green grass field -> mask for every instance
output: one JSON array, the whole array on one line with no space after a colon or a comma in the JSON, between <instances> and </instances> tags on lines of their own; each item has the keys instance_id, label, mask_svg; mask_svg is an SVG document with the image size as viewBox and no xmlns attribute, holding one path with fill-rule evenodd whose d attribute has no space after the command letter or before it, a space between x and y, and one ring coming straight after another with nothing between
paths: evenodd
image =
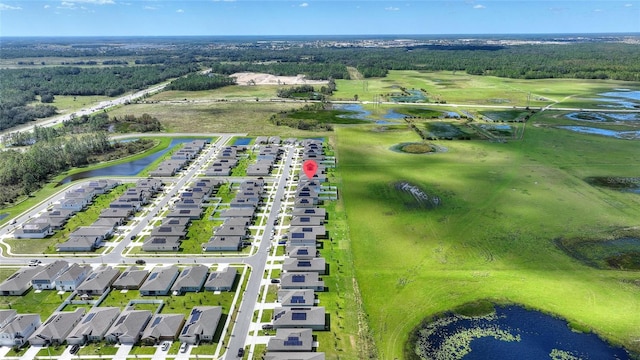
<instances>
[{"instance_id":1,"label":"green grass field","mask_svg":"<svg viewBox=\"0 0 640 360\"><path fill-rule=\"evenodd\" d=\"M491 105L526 106L528 98L530 106L535 107L544 106L558 101L564 106L585 107L593 102L596 94L618 88L637 88L640 84L620 81L604 81L573 79L543 79L539 80L509 79L487 76L477 76L469 75L463 72L455 72L390 71L387 77L353 81L349 80L336 80L338 90L334 94L333 99L352 99L356 93L361 101L374 101L374 97L396 91L398 86L426 90L430 101L445 101L449 103Z\"/></svg>"},{"instance_id":2,"label":"green grass field","mask_svg":"<svg viewBox=\"0 0 640 360\"><path fill-rule=\"evenodd\" d=\"M344 182L343 197L349 222L355 269L369 321L381 359L401 358L409 332L425 317L482 298L511 301L556 314L570 321L592 329L613 342L626 345L637 352L640 348L635 340L640 337L638 287L629 282L638 277L632 272L593 269L571 258L556 247L552 241L559 237L575 237L638 225L640 196L595 188L583 181L584 177L597 175L626 176L637 175L637 164L640 160L637 142L582 135L556 129L530 126L524 140L502 144L481 141L461 142L439 142L449 151L433 155L416 155L393 152L388 149L398 143L419 140L415 133L407 131L375 132L369 127L338 128L337 133L339 168ZM409 181L442 198L443 205L433 210L418 210L406 207L390 184L399 180ZM533 117L536 122L546 122L545 117Z\"/></svg>"}]
</instances>

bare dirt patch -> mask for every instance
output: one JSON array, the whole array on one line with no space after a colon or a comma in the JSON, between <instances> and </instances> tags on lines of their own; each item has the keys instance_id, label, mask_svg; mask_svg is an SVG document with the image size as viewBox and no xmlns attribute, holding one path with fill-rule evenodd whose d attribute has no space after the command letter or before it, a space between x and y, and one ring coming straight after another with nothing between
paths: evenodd
<instances>
[{"instance_id":1,"label":"bare dirt patch","mask_svg":"<svg viewBox=\"0 0 640 360\"><path fill-rule=\"evenodd\" d=\"M279 76L263 73L241 72L230 75L230 77L236 78L237 85L310 85L321 85L328 84L328 81L324 80L312 80L306 79L305 75L289 76Z\"/></svg>"}]
</instances>

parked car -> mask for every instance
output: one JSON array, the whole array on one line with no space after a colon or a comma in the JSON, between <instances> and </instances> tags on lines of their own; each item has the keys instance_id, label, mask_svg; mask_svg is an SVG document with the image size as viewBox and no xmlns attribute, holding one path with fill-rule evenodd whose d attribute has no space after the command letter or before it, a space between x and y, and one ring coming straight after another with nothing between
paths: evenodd
<instances>
[{"instance_id":1,"label":"parked car","mask_svg":"<svg viewBox=\"0 0 640 360\"><path fill-rule=\"evenodd\" d=\"M28 264L30 267L34 267L40 264L41 262L41 261L37 259L33 259L31 260L30 260Z\"/></svg>"},{"instance_id":2,"label":"parked car","mask_svg":"<svg viewBox=\"0 0 640 360\"><path fill-rule=\"evenodd\" d=\"M264 324L263 326L262 324L262 329L265 330L269 330L273 329L273 325L271 324Z\"/></svg>"},{"instance_id":3,"label":"parked car","mask_svg":"<svg viewBox=\"0 0 640 360\"><path fill-rule=\"evenodd\" d=\"M182 343L179 350L180 353L186 353L188 346L188 344L186 343Z\"/></svg>"},{"instance_id":4,"label":"parked car","mask_svg":"<svg viewBox=\"0 0 640 360\"><path fill-rule=\"evenodd\" d=\"M162 343L161 351L165 351L170 347L171 343L168 341L166 341Z\"/></svg>"},{"instance_id":5,"label":"parked car","mask_svg":"<svg viewBox=\"0 0 640 360\"><path fill-rule=\"evenodd\" d=\"M134 262L138 265L145 265L146 263L146 261L142 259L138 259Z\"/></svg>"},{"instance_id":6,"label":"parked car","mask_svg":"<svg viewBox=\"0 0 640 360\"><path fill-rule=\"evenodd\" d=\"M76 344L72 346L69 352L73 355L74 354L75 354L79 351L80 347L78 344Z\"/></svg>"},{"instance_id":7,"label":"parked car","mask_svg":"<svg viewBox=\"0 0 640 360\"><path fill-rule=\"evenodd\" d=\"M272 279L271 278L271 283L274 284L280 283L280 279L274 279L276 278Z\"/></svg>"},{"instance_id":8,"label":"parked car","mask_svg":"<svg viewBox=\"0 0 640 360\"><path fill-rule=\"evenodd\" d=\"M237 357L243 357L244 355L244 348L239 348L238 350Z\"/></svg>"}]
</instances>

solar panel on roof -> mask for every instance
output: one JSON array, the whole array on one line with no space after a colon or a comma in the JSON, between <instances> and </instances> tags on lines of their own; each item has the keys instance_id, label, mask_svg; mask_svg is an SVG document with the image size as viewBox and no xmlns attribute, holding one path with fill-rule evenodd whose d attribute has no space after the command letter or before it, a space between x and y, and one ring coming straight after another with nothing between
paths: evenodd
<instances>
[{"instance_id":1,"label":"solar panel on roof","mask_svg":"<svg viewBox=\"0 0 640 360\"><path fill-rule=\"evenodd\" d=\"M310 218L308 217L303 217L299 219L301 220L299 221L304 222L310 222Z\"/></svg>"},{"instance_id":2,"label":"solar panel on roof","mask_svg":"<svg viewBox=\"0 0 640 360\"><path fill-rule=\"evenodd\" d=\"M305 209L304 213L307 214L311 214L315 213L315 210L311 209Z\"/></svg>"},{"instance_id":3,"label":"solar panel on roof","mask_svg":"<svg viewBox=\"0 0 640 360\"><path fill-rule=\"evenodd\" d=\"M308 255L308 249L304 248L302 249L298 249L298 250L297 254L300 255Z\"/></svg>"},{"instance_id":4,"label":"solar panel on roof","mask_svg":"<svg viewBox=\"0 0 640 360\"><path fill-rule=\"evenodd\" d=\"M148 280L150 281L151 280L155 279L158 275L159 273L157 272L155 272L151 274Z\"/></svg>"},{"instance_id":5,"label":"solar panel on roof","mask_svg":"<svg viewBox=\"0 0 640 360\"><path fill-rule=\"evenodd\" d=\"M292 238L304 238L304 234L302 233L293 233L292 236Z\"/></svg>"},{"instance_id":6,"label":"solar panel on roof","mask_svg":"<svg viewBox=\"0 0 640 360\"><path fill-rule=\"evenodd\" d=\"M284 341L284 345L287 346L302 346L303 344L303 342L296 336L290 336Z\"/></svg>"},{"instance_id":7,"label":"solar panel on roof","mask_svg":"<svg viewBox=\"0 0 640 360\"><path fill-rule=\"evenodd\" d=\"M182 210L180 210L179 213L182 214L186 214L190 212L190 210L184 209Z\"/></svg>"},{"instance_id":8,"label":"solar panel on roof","mask_svg":"<svg viewBox=\"0 0 640 360\"><path fill-rule=\"evenodd\" d=\"M292 312L292 320L301 320L303 321L307 319L307 313L305 312Z\"/></svg>"},{"instance_id":9,"label":"solar panel on roof","mask_svg":"<svg viewBox=\"0 0 640 360\"><path fill-rule=\"evenodd\" d=\"M162 318L161 317L157 317L151 325L151 327L154 327L159 324L162 320Z\"/></svg>"},{"instance_id":10,"label":"solar panel on roof","mask_svg":"<svg viewBox=\"0 0 640 360\"><path fill-rule=\"evenodd\" d=\"M297 282L304 282L305 280L305 275L293 275L292 278L292 282L296 283Z\"/></svg>"},{"instance_id":11,"label":"solar panel on roof","mask_svg":"<svg viewBox=\"0 0 640 360\"><path fill-rule=\"evenodd\" d=\"M303 227L302 230L304 232L312 232L313 230L312 228L308 227Z\"/></svg>"},{"instance_id":12,"label":"solar panel on roof","mask_svg":"<svg viewBox=\"0 0 640 360\"><path fill-rule=\"evenodd\" d=\"M298 304L304 304L305 302L305 300L303 296L292 296L291 301L291 303Z\"/></svg>"},{"instance_id":13,"label":"solar panel on roof","mask_svg":"<svg viewBox=\"0 0 640 360\"><path fill-rule=\"evenodd\" d=\"M117 323L113 326L117 326L121 324L126 320L127 316L121 316Z\"/></svg>"},{"instance_id":14,"label":"solar panel on roof","mask_svg":"<svg viewBox=\"0 0 640 360\"><path fill-rule=\"evenodd\" d=\"M182 277L186 277L191 269L185 269L182 274Z\"/></svg>"},{"instance_id":15,"label":"solar panel on roof","mask_svg":"<svg viewBox=\"0 0 640 360\"><path fill-rule=\"evenodd\" d=\"M298 264L299 267L311 267L311 262L309 261L299 261Z\"/></svg>"},{"instance_id":16,"label":"solar panel on roof","mask_svg":"<svg viewBox=\"0 0 640 360\"><path fill-rule=\"evenodd\" d=\"M95 313L90 313L90 315L89 313L83 322L84 323L86 323L92 320L95 315Z\"/></svg>"},{"instance_id":17,"label":"solar panel on roof","mask_svg":"<svg viewBox=\"0 0 640 360\"><path fill-rule=\"evenodd\" d=\"M195 309L193 309L191 315L191 322L197 322L202 313L202 311Z\"/></svg>"}]
</instances>

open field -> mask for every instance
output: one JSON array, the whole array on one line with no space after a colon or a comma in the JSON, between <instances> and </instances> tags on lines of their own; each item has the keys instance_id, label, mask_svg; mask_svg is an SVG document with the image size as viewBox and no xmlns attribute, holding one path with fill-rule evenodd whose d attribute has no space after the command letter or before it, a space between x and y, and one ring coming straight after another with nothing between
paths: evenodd
<instances>
[{"instance_id":1,"label":"open field","mask_svg":"<svg viewBox=\"0 0 640 360\"><path fill-rule=\"evenodd\" d=\"M283 137L297 136L302 137L313 137L326 135L326 133L316 132L308 132L285 127L279 127L269 122L269 117L281 111L289 111L304 106L304 104L251 102L238 103L228 102L218 103L187 103L169 104L165 103L155 104L134 104L122 107L110 112L109 116L120 116L128 114L141 114L145 113L158 118L162 125L170 132L192 132L195 128L200 132L245 132L251 135L279 135Z\"/></svg>"},{"instance_id":2,"label":"open field","mask_svg":"<svg viewBox=\"0 0 640 360\"><path fill-rule=\"evenodd\" d=\"M169 91L164 91L154 95L145 100L148 102L159 101L184 101L185 98L191 101L195 101L227 99L247 98L249 99L257 97L261 99L268 98L277 98L276 94L278 89L285 86L272 85L250 86L243 86L235 85L233 86L227 86L211 90L195 91L179 91L175 90Z\"/></svg>"},{"instance_id":3,"label":"open field","mask_svg":"<svg viewBox=\"0 0 640 360\"><path fill-rule=\"evenodd\" d=\"M595 188L582 180L589 175L637 176L637 164L640 159L637 142L582 135L550 128L527 127L525 140L503 144L473 141L438 142L448 148L448 152L431 155L405 154L389 151L394 144L419 140L415 133L398 129L389 132L371 131L372 127L350 127L337 129L339 167L343 180L343 197L349 222L355 269L369 321L381 359L401 358L409 332L424 318L474 300L488 298L515 302L556 314L578 325L592 329L612 341L638 351L640 313L639 288L629 282L637 279L637 273L590 268L565 254L555 246L553 240L559 237L575 237L638 225L640 214L640 196ZM442 206L432 210L418 210L406 206L390 184L400 180L408 181L441 198ZM532 117L535 122L545 122L544 114Z\"/></svg>"},{"instance_id":4,"label":"open field","mask_svg":"<svg viewBox=\"0 0 640 360\"><path fill-rule=\"evenodd\" d=\"M593 103L593 99L599 93L618 88L638 88L640 84L620 81L605 80L557 79L528 80L522 79L508 79L489 76L479 76L469 75L463 72L454 72L390 71L387 77L354 81L346 80L336 80L338 90L334 94L333 99L352 99L356 93L361 101L374 101L374 96L399 91L397 87L401 86L410 89L426 89L429 101L444 101L448 103L490 105L526 106L529 93L531 93L530 106L535 107L545 106L559 101L562 106L586 107Z\"/></svg>"}]
</instances>

